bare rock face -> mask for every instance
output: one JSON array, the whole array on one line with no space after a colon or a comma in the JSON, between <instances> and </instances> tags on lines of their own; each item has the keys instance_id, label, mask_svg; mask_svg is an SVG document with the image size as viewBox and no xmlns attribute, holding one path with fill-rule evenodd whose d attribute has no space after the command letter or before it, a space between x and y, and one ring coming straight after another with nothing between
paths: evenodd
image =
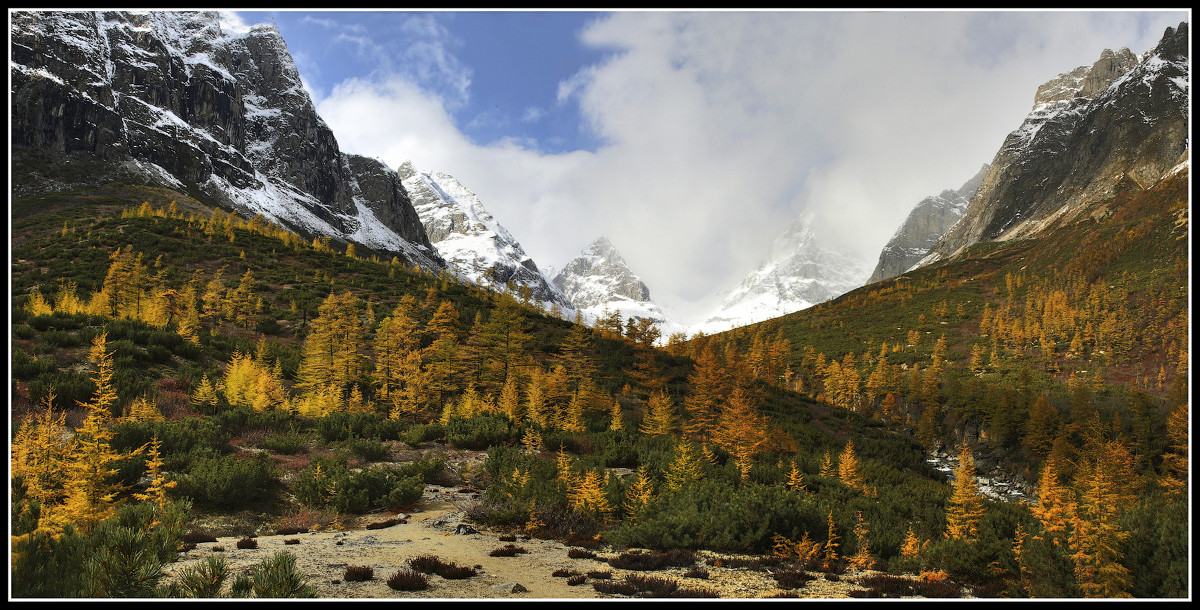
<instances>
[{"instance_id":1,"label":"bare rock face","mask_svg":"<svg viewBox=\"0 0 1200 610\"><path fill-rule=\"evenodd\" d=\"M986 163L979 172L957 190L948 189L937 195L927 197L916 205L882 250L878 262L867 283L873 283L902 274L922 261L941 236L958 222L988 169Z\"/></svg>"},{"instance_id":2,"label":"bare rock face","mask_svg":"<svg viewBox=\"0 0 1200 610\"><path fill-rule=\"evenodd\" d=\"M1188 24L1183 22L1176 28L1168 28L1158 46L1130 68L1132 53L1106 51L1093 66L1063 74L1039 88L1034 109L1020 128L1010 134L994 159L987 174L960 221L939 240L922 264L952 257L976 242L1027 238L1076 218L1090 205L1112 197L1118 181L1127 177L1146 187L1155 183L1187 156L1189 120L1188 105L1189 95Z\"/></svg>"},{"instance_id":3,"label":"bare rock face","mask_svg":"<svg viewBox=\"0 0 1200 610\"><path fill-rule=\"evenodd\" d=\"M420 172L407 160L396 172L410 197L417 216L432 244L447 263L450 272L471 283L503 289L510 287L519 294L524 292L533 300L564 309L572 308L569 300L542 272L516 239L488 211L475 193L466 188L452 176L441 172Z\"/></svg>"},{"instance_id":4,"label":"bare rock face","mask_svg":"<svg viewBox=\"0 0 1200 610\"><path fill-rule=\"evenodd\" d=\"M650 301L650 290L629 268L619 253L607 238L599 237L578 256L570 261L552 280L564 292L578 308L587 308L601 306L617 297L637 301Z\"/></svg>"},{"instance_id":5,"label":"bare rock face","mask_svg":"<svg viewBox=\"0 0 1200 610\"><path fill-rule=\"evenodd\" d=\"M302 86L299 74L280 33L271 26L256 26L245 32L224 32L217 12L175 11L20 11L12 14L12 132L15 194L130 177L179 189L252 216L258 214L307 235L325 235L398 255L409 262L434 269L442 267L395 173L376 161L344 154ZM49 175L69 161L88 170Z\"/></svg>"},{"instance_id":6,"label":"bare rock face","mask_svg":"<svg viewBox=\"0 0 1200 610\"><path fill-rule=\"evenodd\" d=\"M553 276L553 283L566 295L585 322L591 323L613 314L619 314L622 319L643 319L654 323L664 337L685 330L681 326L669 319L659 306L652 301L650 289L628 265L616 247L604 236L597 238Z\"/></svg>"}]
</instances>

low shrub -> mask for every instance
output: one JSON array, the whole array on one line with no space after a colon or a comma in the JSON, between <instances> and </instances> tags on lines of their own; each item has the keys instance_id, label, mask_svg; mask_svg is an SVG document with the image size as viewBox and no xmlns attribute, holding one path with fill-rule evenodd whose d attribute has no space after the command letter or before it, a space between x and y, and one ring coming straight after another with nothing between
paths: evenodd
<instances>
[{"instance_id":1,"label":"low shrub","mask_svg":"<svg viewBox=\"0 0 1200 610\"><path fill-rule=\"evenodd\" d=\"M425 482L420 476L404 476L402 470L379 464L352 473L344 459L317 459L308 467L300 471L297 481L293 486L293 492L298 500L310 506L332 508L342 513L362 514L374 509L400 507L414 504L420 500L424 492ZM336 490L330 495L329 489Z\"/></svg>"},{"instance_id":2,"label":"low shrub","mask_svg":"<svg viewBox=\"0 0 1200 610\"><path fill-rule=\"evenodd\" d=\"M772 574L778 586L783 589L796 589L804 587L810 581L817 578L803 571L795 570L783 570Z\"/></svg>"},{"instance_id":3,"label":"low shrub","mask_svg":"<svg viewBox=\"0 0 1200 610\"><path fill-rule=\"evenodd\" d=\"M441 424L435 423L430 424L423 424L410 427L401 434L401 440L408 445L412 447L417 447L422 443L444 438L445 434L445 429Z\"/></svg>"},{"instance_id":4,"label":"low shrub","mask_svg":"<svg viewBox=\"0 0 1200 610\"><path fill-rule=\"evenodd\" d=\"M229 509L244 509L252 506L257 502L266 499L277 483L277 469L268 456L259 453L244 460L232 455L207 454L194 459L188 471L175 480L179 483L175 491L180 495L192 498L196 503L208 506Z\"/></svg>"},{"instance_id":5,"label":"low shrub","mask_svg":"<svg viewBox=\"0 0 1200 610\"><path fill-rule=\"evenodd\" d=\"M696 557L694 552L686 550L670 550L661 552L643 552L623 553L608 560L609 565L615 568L621 569L641 571L690 566L695 563Z\"/></svg>"},{"instance_id":6,"label":"low shrub","mask_svg":"<svg viewBox=\"0 0 1200 610\"><path fill-rule=\"evenodd\" d=\"M217 538L207 532L191 531L186 533L182 537L182 541L194 544L213 542L217 542Z\"/></svg>"},{"instance_id":7,"label":"low shrub","mask_svg":"<svg viewBox=\"0 0 1200 610\"><path fill-rule=\"evenodd\" d=\"M348 566L344 574L343 580L350 582L359 582L368 581L373 578L373 568L366 566Z\"/></svg>"},{"instance_id":8,"label":"low shrub","mask_svg":"<svg viewBox=\"0 0 1200 610\"><path fill-rule=\"evenodd\" d=\"M395 525L408 523L405 519L393 518L384 521L371 523L365 526L365 529L372 530L384 529Z\"/></svg>"},{"instance_id":9,"label":"low shrub","mask_svg":"<svg viewBox=\"0 0 1200 610\"><path fill-rule=\"evenodd\" d=\"M389 454L389 448L381 440L370 438L353 438L347 441L347 445L351 452L363 459L367 461L379 461Z\"/></svg>"},{"instance_id":10,"label":"low shrub","mask_svg":"<svg viewBox=\"0 0 1200 610\"><path fill-rule=\"evenodd\" d=\"M490 446L512 444L519 440L519 430L507 415L490 413L486 413L469 418L451 418L446 425L445 434L446 441L457 448L471 450L487 450Z\"/></svg>"},{"instance_id":11,"label":"low shrub","mask_svg":"<svg viewBox=\"0 0 1200 610\"><path fill-rule=\"evenodd\" d=\"M568 578L566 582L567 586L575 586L583 584L587 581L587 577L583 575L576 575Z\"/></svg>"},{"instance_id":12,"label":"low shrub","mask_svg":"<svg viewBox=\"0 0 1200 610\"><path fill-rule=\"evenodd\" d=\"M318 433L323 439L329 442L344 442L352 439L399 440L406 426L404 422L393 420L376 413L366 413L334 412L318 419L315 426Z\"/></svg>"},{"instance_id":13,"label":"low shrub","mask_svg":"<svg viewBox=\"0 0 1200 610\"><path fill-rule=\"evenodd\" d=\"M409 564L412 569L425 574L434 574L448 565L448 564L438 557L433 555L422 555L410 559Z\"/></svg>"},{"instance_id":14,"label":"low shrub","mask_svg":"<svg viewBox=\"0 0 1200 610\"><path fill-rule=\"evenodd\" d=\"M873 574L859 579L859 584L868 588L864 596L869 597L896 598L914 595L914 579L888 574Z\"/></svg>"},{"instance_id":15,"label":"low shrub","mask_svg":"<svg viewBox=\"0 0 1200 610\"><path fill-rule=\"evenodd\" d=\"M304 451L308 440L308 436L293 429L268 436L262 443L263 448L279 454L288 455L293 455Z\"/></svg>"},{"instance_id":16,"label":"low shrub","mask_svg":"<svg viewBox=\"0 0 1200 610\"><path fill-rule=\"evenodd\" d=\"M611 595L625 595L629 596L636 595L638 591L637 587L630 583L623 581L604 580L592 583L593 589L599 593Z\"/></svg>"},{"instance_id":17,"label":"low shrub","mask_svg":"<svg viewBox=\"0 0 1200 610\"><path fill-rule=\"evenodd\" d=\"M583 549L575 548L568 549L568 557L575 559L594 559L598 556L594 552Z\"/></svg>"},{"instance_id":18,"label":"low shrub","mask_svg":"<svg viewBox=\"0 0 1200 610\"><path fill-rule=\"evenodd\" d=\"M403 568L388 578L387 585L394 590L401 591L416 591L428 589L429 585L428 580L425 575L420 572L413 569Z\"/></svg>"},{"instance_id":19,"label":"low shrub","mask_svg":"<svg viewBox=\"0 0 1200 610\"><path fill-rule=\"evenodd\" d=\"M233 584L233 593L235 597L276 598L316 598L316 590L307 583L306 577L296 567L295 556L285 551L279 551L272 557L264 560L252 568L249 573L238 577Z\"/></svg>"},{"instance_id":20,"label":"low shrub","mask_svg":"<svg viewBox=\"0 0 1200 610\"><path fill-rule=\"evenodd\" d=\"M423 555L411 559L409 563L413 570L427 574L436 574L446 579L462 579L475 576L476 572L474 568L456 565L452 562L447 562L433 555Z\"/></svg>"},{"instance_id":21,"label":"low shrub","mask_svg":"<svg viewBox=\"0 0 1200 610\"><path fill-rule=\"evenodd\" d=\"M258 548L258 544L256 540L252 538L247 537L238 541L236 545L238 549L254 549Z\"/></svg>"},{"instance_id":22,"label":"low shrub","mask_svg":"<svg viewBox=\"0 0 1200 610\"><path fill-rule=\"evenodd\" d=\"M448 580L466 579L476 575L476 571L473 567L459 566L452 563L437 572L438 575Z\"/></svg>"},{"instance_id":23,"label":"low shrub","mask_svg":"<svg viewBox=\"0 0 1200 610\"><path fill-rule=\"evenodd\" d=\"M510 544L494 549L489 553L489 556L496 557L512 557L520 554L524 554L529 552L527 549Z\"/></svg>"},{"instance_id":24,"label":"low shrub","mask_svg":"<svg viewBox=\"0 0 1200 610\"><path fill-rule=\"evenodd\" d=\"M636 587L639 593L647 593L653 596L660 597L664 597L672 593L678 589L678 583L672 580L655 576L646 576L639 574L630 574L625 577L625 581Z\"/></svg>"}]
</instances>

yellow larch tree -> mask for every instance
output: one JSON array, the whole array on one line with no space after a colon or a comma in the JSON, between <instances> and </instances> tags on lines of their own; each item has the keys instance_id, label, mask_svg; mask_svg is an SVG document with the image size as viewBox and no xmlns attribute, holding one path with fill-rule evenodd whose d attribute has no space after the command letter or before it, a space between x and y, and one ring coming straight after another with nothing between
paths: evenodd
<instances>
[{"instance_id":1,"label":"yellow larch tree","mask_svg":"<svg viewBox=\"0 0 1200 610\"><path fill-rule=\"evenodd\" d=\"M798 491L805 491L805 487L803 474L799 469L795 461L793 459L786 483L789 488Z\"/></svg>"},{"instance_id":2,"label":"yellow larch tree","mask_svg":"<svg viewBox=\"0 0 1200 610\"><path fill-rule=\"evenodd\" d=\"M977 539L979 534L979 524L985 512L983 496L979 493L972 451L964 440L958 457L959 463L954 473L955 479L952 493L946 513L947 526L946 537L971 542Z\"/></svg>"},{"instance_id":3,"label":"yellow larch tree","mask_svg":"<svg viewBox=\"0 0 1200 610\"><path fill-rule=\"evenodd\" d=\"M55 398L53 391L48 391L41 401L46 410L35 414L18 427L10 448L10 475L15 486L19 481L26 498L35 502L41 509L41 516L34 533L57 534L57 530L46 517L50 507L62 501L65 466L71 446L62 440L62 431L66 429L66 415L64 411L54 416L52 404ZM21 510L28 510L29 504L23 504ZM17 542L14 538L14 549Z\"/></svg>"},{"instance_id":4,"label":"yellow larch tree","mask_svg":"<svg viewBox=\"0 0 1200 610\"><path fill-rule=\"evenodd\" d=\"M402 303L397 306L390 315L381 321L372 342L375 367L372 374L372 378L378 390L378 398L396 407L400 402L401 373L405 368L408 355L419 348L418 326L412 315L411 306Z\"/></svg>"},{"instance_id":5,"label":"yellow larch tree","mask_svg":"<svg viewBox=\"0 0 1200 610\"><path fill-rule=\"evenodd\" d=\"M89 413L75 434L65 468L63 504L53 510L50 519L58 527L71 523L83 532L90 532L94 526L114 513L118 494L125 488L112 480L117 471L115 463L127 456L120 455L111 448L113 411L118 396L112 384L112 355L107 349L107 332L94 337L88 360L97 368L93 377L97 390L91 400L81 404Z\"/></svg>"},{"instance_id":6,"label":"yellow larch tree","mask_svg":"<svg viewBox=\"0 0 1200 610\"><path fill-rule=\"evenodd\" d=\"M1120 463L1112 458L1110 446L1094 459L1086 460L1076 478L1079 497L1079 505L1068 540L1077 584L1085 597L1104 598L1129 597L1128 591L1132 580L1129 570L1121 563L1123 542L1131 535L1121 527L1120 518L1125 507L1129 505L1128 499L1122 500L1119 479L1124 475Z\"/></svg>"},{"instance_id":7,"label":"yellow larch tree","mask_svg":"<svg viewBox=\"0 0 1200 610\"><path fill-rule=\"evenodd\" d=\"M677 428L674 400L662 390L652 394L649 398L645 413L639 430L644 434L653 435L671 435Z\"/></svg>"},{"instance_id":8,"label":"yellow larch tree","mask_svg":"<svg viewBox=\"0 0 1200 610\"><path fill-rule=\"evenodd\" d=\"M609 429L613 431L620 431L624 429L624 421L620 404L614 396L611 400L611 405L609 411Z\"/></svg>"},{"instance_id":9,"label":"yellow larch tree","mask_svg":"<svg viewBox=\"0 0 1200 610\"><path fill-rule=\"evenodd\" d=\"M854 529L854 534L856 541L856 553L849 558L849 562L851 566L859 570L867 570L872 569L875 565L875 560L870 552L868 536L870 532L869 527L869 523L865 521L861 511L858 511L856 525Z\"/></svg>"},{"instance_id":10,"label":"yellow larch tree","mask_svg":"<svg viewBox=\"0 0 1200 610\"><path fill-rule=\"evenodd\" d=\"M859 469L859 463L854 449L852 440L848 440L843 450L839 455L838 462L838 478L847 486L860 491L866 491L866 486Z\"/></svg>"},{"instance_id":11,"label":"yellow larch tree","mask_svg":"<svg viewBox=\"0 0 1200 610\"><path fill-rule=\"evenodd\" d=\"M205 373L196 389L192 394L190 398L191 403L202 410L210 410L216 406L219 400L215 389L213 385Z\"/></svg>"},{"instance_id":12,"label":"yellow larch tree","mask_svg":"<svg viewBox=\"0 0 1200 610\"><path fill-rule=\"evenodd\" d=\"M632 479L627 489L623 506L629 520L634 523L640 514L649 504L653 497L653 483L646 466L642 464Z\"/></svg>"},{"instance_id":13,"label":"yellow larch tree","mask_svg":"<svg viewBox=\"0 0 1200 610\"><path fill-rule=\"evenodd\" d=\"M713 438L713 442L730 453L734 460L743 480L747 479L753 458L767 441L767 433L768 421L764 416L760 415L752 400L740 386L735 386L728 398L722 405Z\"/></svg>"},{"instance_id":14,"label":"yellow larch tree","mask_svg":"<svg viewBox=\"0 0 1200 610\"><path fill-rule=\"evenodd\" d=\"M704 443L710 441L715 428L722 398L727 392L727 377L714 349L710 342L700 349L693 371L688 378L691 389L684 401L684 406L688 417L684 424L684 431L699 442Z\"/></svg>"},{"instance_id":15,"label":"yellow larch tree","mask_svg":"<svg viewBox=\"0 0 1200 610\"><path fill-rule=\"evenodd\" d=\"M1031 511L1042 527L1043 535L1055 544L1064 547L1077 511L1077 503L1072 491L1060 483L1057 457L1052 455L1047 460L1041 472L1036 495L1038 501L1031 507Z\"/></svg>"},{"instance_id":16,"label":"yellow larch tree","mask_svg":"<svg viewBox=\"0 0 1200 610\"><path fill-rule=\"evenodd\" d=\"M1188 418L1189 404L1185 401L1181 401L1172 408L1168 417L1167 426L1168 451L1163 454L1162 463L1163 472L1157 482L1170 501L1175 501L1186 496L1189 466L1188 460L1189 450L1189 433Z\"/></svg>"},{"instance_id":17,"label":"yellow larch tree","mask_svg":"<svg viewBox=\"0 0 1200 610\"><path fill-rule=\"evenodd\" d=\"M677 439L675 447L675 457L669 465L665 474L665 484L670 491L675 492L690 484L700 480L703 475L703 463L697 455L696 446L690 441L686 439Z\"/></svg>"},{"instance_id":18,"label":"yellow larch tree","mask_svg":"<svg viewBox=\"0 0 1200 610\"><path fill-rule=\"evenodd\" d=\"M146 463L147 475L150 479L150 484L144 493L135 493L134 497L139 500L152 502L161 511L167 506L167 491L177 485L176 481L167 479L162 469L164 462L161 456L161 442L156 436L148 446Z\"/></svg>"}]
</instances>

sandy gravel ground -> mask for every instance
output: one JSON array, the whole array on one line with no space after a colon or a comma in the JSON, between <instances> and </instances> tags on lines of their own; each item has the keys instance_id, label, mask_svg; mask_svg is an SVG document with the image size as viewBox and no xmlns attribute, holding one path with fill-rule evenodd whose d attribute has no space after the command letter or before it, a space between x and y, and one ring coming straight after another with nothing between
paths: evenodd
<instances>
[{"instance_id":1,"label":"sandy gravel ground","mask_svg":"<svg viewBox=\"0 0 1200 610\"><path fill-rule=\"evenodd\" d=\"M429 486L418 511L403 515L407 522L380 529L359 529L257 537L257 549L237 549L238 536L200 544L167 568L171 575L216 553L226 558L232 576L285 549L296 557L297 566L322 598L365 599L423 598L428 599L564 599L624 597L599 593L592 587L593 579L575 586L568 585L567 578L551 576L556 570L567 569L583 575L590 571L611 571L613 580L621 580L630 571L615 569L604 562L614 552L596 551L597 559L569 558L567 546L557 541L519 538L514 544L529 551L512 557L491 557L489 552L510 543L499 541L499 533L484 531L471 532L459 526L477 527L465 522L464 511L467 505L458 489ZM673 579L682 587L707 589L718 593L721 598L764 598L783 592L767 572L705 566L710 576L706 579L683 577L684 567L641 573ZM453 581L429 574L429 589L405 593L391 589L385 582L412 558L429 554L461 566L476 567L477 576ZM846 573L836 583L819 576L801 589L790 592L804 598L847 598L850 591L864 589L856 584L858 574ZM365 566L373 569L372 580L350 583L343 579L348 566ZM297 544L285 544L285 540L299 540Z\"/></svg>"}]
</instances>

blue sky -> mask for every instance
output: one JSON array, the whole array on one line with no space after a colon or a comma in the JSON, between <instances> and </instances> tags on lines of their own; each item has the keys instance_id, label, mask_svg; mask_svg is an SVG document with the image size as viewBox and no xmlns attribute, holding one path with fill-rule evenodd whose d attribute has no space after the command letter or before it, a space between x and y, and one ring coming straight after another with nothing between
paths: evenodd
<instances>
[{"instance_id":1,"label":"blue sky","mask_svg":"<svg viewBox=\"0 0 1200 610\"><path fill-rule=\"evenodd\" d=\"M548 153L595 149L600 142L583 124L577 105L558 102L559 83L572 77L581 67L601 61L606 50L582 45L580 31L601 13L578 11L538 12L391 12L369 11L347 12L278 11L239 13L247 23L275 21L314 96L321 99L348 77L385 78L399 73L441 99L455 117L455 125L476 144L484 145L515 138Z\"/></svg>"},{"instance_id":2,"label":"blue sky","mask_svg":"<svg viewBox=\"0 0 1200 610\"><path fill-rule=\"evenodd\" d=\"M471 190L541 266L561 266L601 234L610 238L667 313L685 324L699 320L760 263L771 241L803 211L817 213L823 236L872 261L918 200L960 186L981 168L1030 111L1037 86L1061 73L1095 62L1105 48L1147 52L1169 27L1190 20L1190 11L799 11L448 12L277 11L231 15L230 27L274 19L321 114L345 151L379 158L393 168L409 160L420 170L450 173Z\"/></svg>"}]
</instances>

